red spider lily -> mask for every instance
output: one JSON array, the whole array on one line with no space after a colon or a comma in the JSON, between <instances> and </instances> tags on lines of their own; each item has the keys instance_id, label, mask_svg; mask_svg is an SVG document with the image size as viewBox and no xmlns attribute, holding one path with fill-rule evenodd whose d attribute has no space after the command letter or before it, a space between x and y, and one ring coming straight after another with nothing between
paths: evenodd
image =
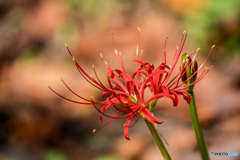
<instances>
[{"instance_id":1,"label":"red spider lily","mask_svg":"<svg viewBox=\"0 0 240 160\"><path fill-rule=\"evenodd\" d=\"M100 102L96 102L92 96L88 99L76 94L73 90L69 88L65 82L61 79L65 86L75 95L85 102L74 101L67 98L57 93L49 87L53 92L66 100L71 102L80 104L93 105L100 114L100 120L102 123L102 115L111 118L106 124L99 128L92 131L94 132L104 127L108 124L114 119L119 119L123 118L128 117L125 125L124 126L124 135L126 139L130 140L128 132L129 128L135 125L141 115L145 117L149 122L160 124L164 122L158 121L151 113L147 108L150 103L154 100L158 99L161 97L167 97L172 99L174 107L177 105L179 100L178 95L183 95L186 100L190 102L191 98L185 89L190 86L201 80L206 73L202 74L195 82L187 86L181 88L182 84L179 85L179 81L183 75L185 71L181 71L174 79L167 83L172 72L182 51L186 39L183 35L182 41L180 45L180 49L177 48L173 61L170 67L166 65L166 52L164 51L163 58L163 62L155 70L154 65L147 62L142 62L143 51L141 53L141 57L138 61L138 49L140 29L138 27L138 34L136 54L136 60L132 60L136 63L136 70L131 76L126 73L122 59L121 52L117 52L114 40L113 33L112 34L112 38L114 46L116 56L121 69L113 69L109 67L107 63L104 59L102 54L100 54L101 58L106 66L107 74L106 78L109 85L109 87L103 85L103 84L99 79L96 72L94 65L92 67L96 78L95 78L84 71L83 69L78 63L70 51L67 45L66 46L69 53L73 59L73 61L80 74L92 85L98 89L102 91L102 97L107 99ZM144 92L146 88L150 88L154 96L146 102L144 100ZM117 111L115 115L111 116L105 113L105 111L113 106ZM130 125L132 120L134 116L138 116L135 121L132 125ZM123 109L119 109L115 104L121 104L123 107ZM96 105L103 105L100 110ZM119 116L120 112L124 114L123 116ZM141 63L140 67L138 67L138 63ZM164 49L166 49L166 40ZM106 95L110 95L107 98ZM121 78L123 82L120 81Z\"/></svg>"},{"instance_id":2,"label":"red spider lily","mask_svg":"<svg viewBox=\"0 0 240 160\"><path fill-rule=\"evenodd\" d=\"M187 35L184 30L180 46L180 47L176 46L177 49L176 49L175 53L174 58L170 66L169 67L166 63L166 45L168 37L166 37L164 48L163 58L162 62L159 66L155 68L154 65L147 62L143 62L138 60L133 60L133 62L136 62L141 64L140 68L135 72L132 75L132 77L139 76L140 73L144 80L145 79L143 83L141 84L143 89L144 88L149 87L150 91L152 92L153 96L150 100L150 101L154 100L156 101L161 97L164 95L166 96L166 95L174 101L173 106L177 106L179 101L178 95L182 95L187 102L188 103L190 103L191 99L191 98L190 94L185 90L203 79L204 77L209 71L212 67L208 68L205 68L204 70L198 78L196 78L197 73L202 67L210 55L215 45L212 46L212 48L207 57L199 68L196 68L197 63L194 63L195 69L193 74L187 78L185 78L187 73L188 68L193 64L191 63L196 62L195 58L200 48L197 49L196 52L191 61L189 61L191 58L186 59L184 65L180 68L180 72L170 81L169 80L170 77L182 52L187 36ZM187 82L194 77L194 81L187 85L183 85ZM141 90L141 96L144 100L144 90ZM180 85L179 83L180 79L184 80L183 81ZM188 61L188 66L187 64Z\"/></svg>"}]
</instances>

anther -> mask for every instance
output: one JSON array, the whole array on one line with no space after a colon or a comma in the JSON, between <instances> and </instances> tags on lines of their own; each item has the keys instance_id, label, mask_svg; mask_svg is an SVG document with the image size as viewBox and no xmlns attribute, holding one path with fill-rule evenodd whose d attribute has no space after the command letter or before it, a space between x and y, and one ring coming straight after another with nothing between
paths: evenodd
<instances>
[{"instance_id":1,"label":"anther","mask_svg":"<svg viewBox=\"0 0 240 160\"><path fill-rule=\"evenodd\" d=\"M216 46L214 45L211 47L214 48Z\"/></svg>"},{"instance_id":2,"label":"anther","mask_svg":"<svg viewBox=\"0 0 240 160\"><path fill-rule=\"evenodd\" d=\"M90 96L90 99L93 100L95 98L92 96Z\"/></svg>"},{"instance_id":3,"label":"anther","mask_svg":"<svg viewBox=\"0 0 240 160\"><path fill-rule=\"evenodd\" d=\"M207 67L204 69L207 70L209 68Z\"/></svg>"},{"instance_id":4,"label":"anther","mask_svg":"<svg viewBox=\"0 0 240 160\"><path fill-rule=\"evenodd\" d=\"M111 31L112 36L113 35L113 31Z\"/></svg>"},{"instance_id":5,"label":"anther","mask_svg":"<svg viewBox=\"0 0 240 160\"><path fill-rule=\"evenodd\" d=\"M68 48L67 42L66 44L65 42L65 46Z\"/></svg>"},{"instance_id":6,"label":"anther","mask_svg":"<svg viewBox=\"0 0 240 160\"><path fill-rule=\"evenodd\" d=\"M92 66L92 69L94 69L95 65L94 67L94 63Z\"/></svg>"},{"instance_id":7,"label":"anther","mask_svg":"<svg viewBox=\"0 0 240 160\"><path fill-rule=\"evenodd\" d=\"M103 57L102 53L100 53L101 59Z\"/></svg>"},{"instance_id":8,"label":"anther","mask_svg":"<svg viewBox=\"0 0 240 160\"><path fill-rule=\"evenodd\" d=\"M179 48L176 44L176 48L179 49Z\"/></svg>"},{"instance_id":9,"label":"anther","mask_svg":"<svg viewBox=\"0 0 240 160\"><path fill-rule=\"evenodd\" d=\"M215 66L211 65L213 66L209 67L209 69L213 68Z\"/></svg>"},{"instance_id":10,"label":"anther","mask_svg":"<svg viewBox=\"0 0 240 160\"><path fill-rule=\"evenodd\" d=\"M185 33L187 31L185 30L182 32Z\"/></svg>"},{"instance_id":11,"label":"anther","mask_svg":"<svg viewBox=\"0 0 240 160\"><path fill-rule=\"evenodd\" d=\"M63 81L62 77L61 80L62 81Z\"/></svg>"},{"instance_id":12,"label":"anther","mask_svg":"<svg viewBox=\"0 0 240 160\"><path fill-rule=\"evenodd\" d=\"M166 39L168 39L168 36L166 36Z\"/></svg>"},{"instance_id":13,"label":"anther","mask_svg":"<svg viewBox=\"0 0 240 160\"><path fill-rule=\"evenodd\" d=\"M199 48L195 51L199 51L201 49Z\"/></svg>"},{"instance_id":14,"label":"anther","mask_svg":"<svg viewBox=\"0 0 240 160\"><path fill-rule=\"evenodd\" d=\"M123 101L124 104L128 104L128 101Z\"/></svg>"},{"instance_id":15,"label":"anther","mask_svg":"<svg viewBox=\"0 0 240 160\"><path fill-rule=\"evenodd\" d=\"M105 60L105 64L108 65L108 64Z\"/></svg>"},{"instance_id":16,"label":"anther","mask_svg":"<svg viewBox=\"0 0 240 160\"><path fill-rule=\"evenodd\" d=\"M140 33L140 28L139 27L137 28Z\"/></svg>"},{"instance_id":17,"label":"anther","mask_svg":"<svg viewBox=\"0 0 240 160\"><path fill-rule=\"evenodd\" d=\"M93 133L96 132L96 129L93 129Z\"/></svg>"},{"instance_id":18,"label":"anther","mask_svg":"<svg viewBox=\"0 0 240 160\"><path fill-rule=\"evenodd\" d=\"M73 55L73 62L76 63L75 57Z\"/></svg>"}]
</instances>

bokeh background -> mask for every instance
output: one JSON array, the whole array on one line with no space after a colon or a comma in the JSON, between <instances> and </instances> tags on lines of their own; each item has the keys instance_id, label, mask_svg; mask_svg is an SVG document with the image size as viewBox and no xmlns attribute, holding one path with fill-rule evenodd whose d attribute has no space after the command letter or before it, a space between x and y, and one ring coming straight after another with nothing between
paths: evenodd
<instances>
[{"instance_id":1,"label":"bokeh background","mask_svg":"<svg viewBox=\"0 0 240 160\"><path fill-rule=\"evenodd\" d=\"M169 37L167 47L167 62L171 62L175 49L175 45L179 45L183 30L187 31L188 37L183 51L189 53L200 47L201 49L197 57L198 63L202 63L213 45L217 45L204 67L215 66L204 79L195 86L196 101L200 119L209 151L222 152L240 152L240 45L240 0L234 0L223 1L215 0L119 0L104 1L96 0L0 0L0 7L0 160L158 160L162 157L142 118L130 131L131 141L127 141L123 135L123 125L127 119L113 120L109 125L93 134L92 129L101 127L108 119L104 119L103 123L99 123L99 113L91 106L77 105L64 100L52 93L48 86L66 97L78 100L74 95L70 93L60 80L61 77L76 92L84 97L94 96L96 100L101 100L101 92L94 88L83 79L76 69L63 43L67 43L77 60L88 73L92 74L92 64L94 64L100 78L105 85L106 70L99 56L100 51L112 68L119 68L115 55L110 33L113 30L117 48L122 54L126 69L129 74L135 70L135 63L131 62L135 57L137 37L137 27L141 28L139 48L144 50L143 59L157 65L161 64L165 36ZM182 98L179 107L172 107L170 100L162 98L154 109L155 117L165 122L157 127L170 146L164 142L173 160L200 160L200 156L190 121L188 106ZM212 157L212 159L237 160L240 156L235 157ZM174 73L179 72L177 67Z\"/></svg>"}]
</instances>

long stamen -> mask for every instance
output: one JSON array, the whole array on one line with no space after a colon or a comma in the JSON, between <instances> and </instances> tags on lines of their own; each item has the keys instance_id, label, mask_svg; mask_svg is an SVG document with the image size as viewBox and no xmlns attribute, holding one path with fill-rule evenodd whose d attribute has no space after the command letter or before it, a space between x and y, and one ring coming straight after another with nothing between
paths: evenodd
<instances>
[{"instance_id":1,"label":"long stamen","mask_svg":"<svg viewBox=\"0 0 240 160\"><path fill-rule=\"evenodd\" d=\"M164 47L164 51L163 56L162 63L166 63L166 47L168 36L166 36Z\"/></svg>"},{"instance_id":2,"label":"long stamen","mask_svg":"<svg viewBox=\"0 0 240 160\"><path fill-rule=\"evenodd\" d=\"M50 90L51 90L56 94L62 98L68 101L75 103L81 104L92 105L92 103L85 103L71 100L61 95L56 92L49 86ZM100 103L96 102L99 104L102 104Z\"/></svg>"},{"instance_id":3,"label":"long stamen","mask_svg":"<svg viewBox=\"0 0 240 160\"><path fill-rule=\"evenodd\" d=\"M114 117L122 111L118 111L106 124L101 127L97 129L94 129L93 132L97 132L95 131L99 130L103 128L110 123L113 119L117 118L118 117Z\"/></svg>"},{"instance_id":4,"label":"long stamen","mask_svg":"<svg viewBox=\"0 0 240 160\"><path fill-rule=\"evenodd\" d=\"M185 73L186 72L187 72L187 70L191 65L193 61L194 61L197 54L200 49L199 47L196 51L195 55L193 56L192 60L188 66L185 70L184 72L181 72L181 71L166 85L169 86L173 81L175 82L169 87L169 88L175 84L177 81L178 83L181 78ZM183 65L183 68L185 68L187 64L187 62L184 67ZM174 81L177 77L178 77L178 79L175 81ZM181 73L181 76L180 74L179 78L178 75ZM178 84L177 82L177 84L176 87Z\"/></svg>"},{"instance_id":5,"label":"long stamen","mask_svg":"<svg viewBox=\"0 0 240 160\"><path fill-rule=\"evenodd\" d=\"M137 30L138 28L138 37L137 41L136 54L136 60L138 60L138 53L139 43L140 29L138 26ZM138 69L138 63L136 63L136 69Z\"/></svg>"},{"instance_id":6,"label":"long stamen","mask_svg":"<svg viewBox=\"0 0 240 160\"><path fill-rule=\"evenodd\" d=\"M203 79L204 77L210 70L213 66L212 66L208 68L205 68L204 70L198 78L192 83L188 85L183 87L183 88L178 89L175 91L185 89L197 83ZM185 82L179 85L178 87L182 86L183 84L187 82L186 80Z\"/></svg>"},{"instance_id":7,"label":"long stamen","mask_svg":"<svg viewBox=\"0 0 240 160\"><path fill-rule=\"evenodd\" d=\"M187 33L186 35L184 34L185 32L184 30L182 38L180 45L180 49L179 49L177 54L175 59L175 56L173 60L173 65L172 65L170 70L169 73L168 77L166 78L164 84L162 85L166 85L167 82L170 77L171 74L173 70L174 69L178 59L179 59L179 57L181 53L187 37ZM178 50L178 47L177 48Z\"/></svg>"},{"instance_id":8,"label":"long stamen","mask_svg":"<svg viewBox=\"0 0 240 160\"><path fill-rule=\"evenodd\" d=\"M140 29L138 26L138 36L137 41L136 54L136 60L138 60L138 59L139 55L138 57L139 43ZM137 88L139 85L139 74L137 74L136 80ZM136 70L138 70L138 63L136 63ZM138 89L139 89L139 88L138 87Z\"/></svg>"},{"instance_id":9,"label":"long stamen","mask_svg":"<svg viewBox=\"0 0 240 160\"><path fill-rule=\"evenodd\" d=\"M116 47L113 34L113 31L111 31L111 34L113 43L116 56L119 64L122 70L124 71L124 67L122 63L120 61Z\"/></svg>"},{"instance_id":10,"label":"long stamen","mask_svg":"<svg viewBox=\"0 0 240 160\"><path fill-rule=\"evenodd\" d=\"M98 89L103 91L103 89L98 87L99 87L92 83L91 81L96 82L91 76L89 76L90 77L90 80L87 79L81 71L78 66L76 65L76 62L75 65L81 75L82 75L83 78L90 83L89 83ZM99 85L99 84L96 84ZM92 80L90 81L90 80ZM101 86L100 87L101 87Z\"/></svg>"},{"instance_id":11,"label":"long stamen","mask_svg":"<svg viewBox=\"0 0 240 160\"><path fill-rule=\"evenodd\" d=\"M64 84L73 94L82 99L86 101L91 102L91 101L87 99L80 96L73 91L72 92L72 88L71 90L70 87L64 82L62 78L61 79L61 80Z\"/></svg>"},{"instance_id":12,"label":"long stamen","mask_svg":"<svg viewBox=\"0 0 240 160\"><path fill-rule=\"evenodd\" d=\"M123 72L126 73L125 68L124 66L122 56L120 51L119 53L120 59Z\"/></svg>"}]
</instances>

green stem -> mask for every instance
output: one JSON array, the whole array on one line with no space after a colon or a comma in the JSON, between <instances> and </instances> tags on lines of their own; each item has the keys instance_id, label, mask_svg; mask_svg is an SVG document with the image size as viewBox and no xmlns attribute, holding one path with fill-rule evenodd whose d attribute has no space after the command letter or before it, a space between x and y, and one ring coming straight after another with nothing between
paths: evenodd
<instances>
[{"instance_id":1,"label":"green stem","mask_svg":"<svg viewBox=\"0 0 240 160\"><path fill-rule=\"evenodd\" d=\"M165 160L171 160L171 158L166 149L164 145L159 136L158 131L157 133L156 129L152 123L150 122L145 118L144 119L155 141L157 145Z\"/></svg>"},{"instance_id":2,"label":"green stem","mask_svg":"<svg viewBox=\"0 0 240 160\"><path fill-rule=\"evenodd\" d=\"M195 101L194 95L193 91L188 91L188 92L191 96L192 97L189 107L191 119L193 127L193 128L195 132L196 137L199 150L200 150L201 156L203 160L210 160L207 148L205 142L204 137L199 121L198 117L197 112Z\"/></svg>"}]
</instances>

